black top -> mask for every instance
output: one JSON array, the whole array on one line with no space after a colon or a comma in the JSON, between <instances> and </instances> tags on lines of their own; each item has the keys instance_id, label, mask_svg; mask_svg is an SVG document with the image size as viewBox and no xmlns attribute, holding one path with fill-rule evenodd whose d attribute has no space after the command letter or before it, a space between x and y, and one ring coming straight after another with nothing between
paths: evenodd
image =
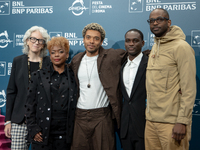
<instances>
[{"instance_id":1,"label":"black top","mask_svg":"<svg viewBox=\"0 0 200 150\"><path fill-rule=\"evenodd\" d=\"M39 69L39 62L31 62L30 60L30 73L31 73Z\"/></svg>"},{"instance_id":2,"label":"black top","mask_svg":"<svg viewBox=\"0 0 200 150\"><path fill-rule=\"evenodd\" d=\"M59 75L56 71L54 75L54 70L51 70L52 64L50 64L42 69L32 73L31 78L29 85L26 104L26 113L28 133L28 140L33 143L44 145L48 145L48 140L51 135L54 137L55 134L59 134L65 128L64 135L63 137L65 138L67 143L71 143L72 139L74 124L75 111L77 100L77 88L72 70L66 66L64 73ZM38 132L42 132L43 142L34 141L34 137ZM60 118L63 117L67 119L67 120L60 123L59 124L58 120L54 121L56 117L56 119L65 120ZM55 76L58 81L58 75L62 77L56 85ZM58 100L59 105L54 104ZM50 96L52 92L54 96ZM53 111L57 109L57 112ZM59 109L60 113L57 113ZM60 128L60 130L57 129ZM65 127L64 126L65 123Z\"/></svg>"},{"instance_id":3,"label":"black top","mask_svg":"<svg viewBox=\"0 0 200 150\"><path fill-rule=\"evenodd\" d=\"M64 72L60 74L56 71L54 69L52 65L51 64L50 71L50 78L51 84L50 82L51 88L50 86L51 96L52 112L51 125L51 129L50 134L57 134L61 135L62 134L66 134L66 129L67 115L67 111L69 98L69 92L65 93L65 95L61 94L64 92L64 89L60 89L60 84L66 85L65 86L65 88L68 88L67 73L67 68L65 68ZM62 98L66 96L66 98L64 99Z\"/></svg>"}]
</instances>

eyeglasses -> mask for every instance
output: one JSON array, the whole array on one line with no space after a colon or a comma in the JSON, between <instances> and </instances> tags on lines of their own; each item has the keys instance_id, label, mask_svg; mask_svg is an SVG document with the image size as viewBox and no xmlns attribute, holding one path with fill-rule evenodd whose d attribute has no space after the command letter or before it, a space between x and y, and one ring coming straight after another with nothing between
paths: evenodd
<instances>
[{"instance_id":1,"label":"eyeglasses","mask_svg":"<svg viewBox=\"0 0 200 150\"><path fill-rule=\"evenodd\" d=\"M35 43L37 40L39 44L45 44L45 40L41 39L38 39L33 37L29 37L30 41L33 43Z\"/></svg>"},{"instance_id":2,"label":"eyeglasses","mask_svg":"<svg viewBox=\"0 0 200 150\"><path fill-rule=\"evenodd\" d=\"M147 20L148 23L151 24L153 24L156 20L157 23L161 23L165 20L170 20L167 18L163 17L159 17L155 19L152 18Z\"/></svg>"}]
</instances>

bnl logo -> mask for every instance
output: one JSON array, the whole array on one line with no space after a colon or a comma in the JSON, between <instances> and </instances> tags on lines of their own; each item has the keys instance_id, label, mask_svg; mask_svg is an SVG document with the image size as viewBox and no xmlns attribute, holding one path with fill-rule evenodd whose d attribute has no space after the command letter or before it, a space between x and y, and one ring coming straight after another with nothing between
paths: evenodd
<instances>
[{"instance_id":1,"label":"bnl logo","mask_svg":"<svg viewBox=\"0 0 200 150\"><path fill-rule=\"evenodd\" d=\"M129 0L129 13L139 13L143 12L143 2L144 4L143 0Z\"/></svg>"},{"instance_id":2,"label":"bnl logo","mask_svg":"<svg viewBox=\"0 0 200 150\"><path fill-rule=\"evenodd\" d=\"M6 95L4 90L3 90L1 91L0 92L0 108L5 106L6 100Z\"/></svg>"},{"instance_id":3,"label":"bnl logo","mask_svg":"<svg viewBox=\"0 0 200 150\"><path fill-rule=\"evenodd\" d=\"M58 37L62 36L62 32L49 32L49 34L51 38L54 37Z\"/></svg>"},{"instance_id":4,"label":"bnl logo","mask_svg":"<svg viewBox=\"0 0 200 150\"><path fill-rule=\"evenodd\" d=\"M1 62L0 60L0 76L5 76L6 74L6 62Z\"/></svg>"},{"instance_id":5,"label":"bnl logo","mask_svg":"<svg viewBox=\"0 0 200 150\"><path fill-rule=\"evenodd\" d=\"M191 33L191 38L192 36L191 41L191 46L194 47L200 47L200 30L193 30Z\"/></svg>"},{"instance_id":6,"label":"bnl logo","mask_svg":"<svg viewBox=\"0 0 200 150\"><path fill-rule=\"evenodd\" d=\"M10 2L8 1L0 1L0 15L9 15L10 13Z\"/></svg>"}]
</instances>

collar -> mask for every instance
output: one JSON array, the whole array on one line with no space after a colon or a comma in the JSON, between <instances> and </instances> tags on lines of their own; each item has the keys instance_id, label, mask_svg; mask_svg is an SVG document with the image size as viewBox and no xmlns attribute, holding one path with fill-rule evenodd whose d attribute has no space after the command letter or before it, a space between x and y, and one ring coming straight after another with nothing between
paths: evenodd
<instances>
[{"instance_id":1,"label":"collar","mask_svg":"<svg viewBox=\"0 0 200 150\"><path fill-rule=\"evenodd\" d=\"M129 55L127 58L127 64L130 65L133 63L137 65L138 67L139 65L143 55L142 51L140 54L131 61L129 58Z\"/></svg>"},{"instance_id":2,"label":"collar","mask_svg":"<svg viewBox=\"0 0 200 150\"><path fill-rule=\"evenodd\" d=\"M58 73L58 72L54 70L53 65L51 62L50 67L50 76L52 76L56 73ZM67 65L65 65L65 69L64 72L60 73L63 74L64 73L67 77Z\"/></svg>"},{"instance_id":3,"label":"collar","mask_svg":"<svg viewBox=\"0 0 200 150\"><path fill-rule=\"evenodd\" d=\"M100 45L98 56L99 54L99 58L100 57L103 55L107 54L108 51L104 51L104 48L101 46Z\"/></svg>"}]
</instances>

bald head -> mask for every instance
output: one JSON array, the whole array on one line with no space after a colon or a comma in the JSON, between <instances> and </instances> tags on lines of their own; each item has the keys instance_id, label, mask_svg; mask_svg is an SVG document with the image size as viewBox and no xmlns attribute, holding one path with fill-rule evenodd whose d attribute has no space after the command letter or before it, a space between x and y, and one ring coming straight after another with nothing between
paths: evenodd
<instances>
[{"instance_id":1,"label":"bald head","mask_svg":"<svg viewBox=\"0 0 200 150\"><path fill-rule=\"evenodd\" d=\"M158 11L162 11L163 15L164 16L169 19L170 19L169 16L169 14L165 9L161 8L157 8L155 9L150 13L149 17L150 19L151 14L156 11L157 12Z\"/></svg>"}]
</instances>

